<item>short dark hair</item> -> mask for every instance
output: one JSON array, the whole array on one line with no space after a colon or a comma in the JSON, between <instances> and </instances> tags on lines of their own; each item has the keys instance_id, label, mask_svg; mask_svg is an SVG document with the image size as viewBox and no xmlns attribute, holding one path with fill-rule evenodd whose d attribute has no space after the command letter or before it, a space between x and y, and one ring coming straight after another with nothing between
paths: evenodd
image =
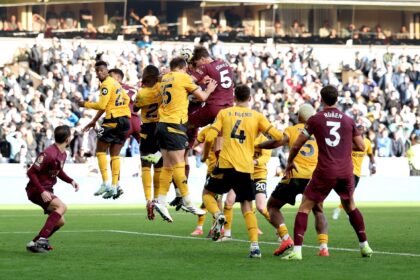
<instances>
[{"instance_id":1,"label":"short dark hair","mask_svg":"<svg viewBox=\"0 0 420 280\"><path fill-rule=\"evenodd\" d=\"M246 85L242 85L244 84L236 86L234 93L236 100L240 102L248 101L251 93L250 88Z\"/></svg>"},{"instance_id":2,"label":"short dark hair","mask_svg":"<svg viewBox=\"0 0 420 280\"><path fill-rule=\"evenodd\" d=\"M114 68L108 71L109 75L110 74L114 73L122 77L120 78L122 79L124 78L124 74L122 70L117 68Z\"/></svg>"},{"instance_id":3,"label":"short dark hair","mask_svg":"<svg viewBox=\"0 0 420 280\"><path fill-rule=\"evenodd\" d=\"M187 67L187 63L183 57L174 57L170 62L170 67L171 71L172 71L177 68L185 68Z\"/></svg>"},{"instance_id":4,"label":"short dark hair","mask_svg":"<svg viewBox=\"0 0 420 280\"><path fill-rule=\"evenodd\" d=\"M95 63L95 67L103 66L108 67L108 64L104 61L100 60Z\"/></svg>"},{"instance_id":5,"label":"short dark hair","mask_svg":"<svg viewBox=\"0 0 420 280\"><path fill-rule=\"evenodd\" d=\"M156 66L152 65L147 65L143 70L142 79L142 83L146 85L147 86L152 86L156 84L158 82L160 73L158 68Z\"/></svg>"},{"instance_id":6,"label":"short dark hair","mask_svg":"<svg viewBox=\"0 0 420 280\"><path fill-rule=\"evenodd\" d=\"M338 96L338 92L336 88L334 86L328 85L321 89L321 97L325 104L326 104L329 106L330 106L334 105L337 101Z\"/></svg>"},{"instance_id":7,"label":"short dark hair","mask_svg":"<svg viewBox=\"0 0 420 280\"><path fill-rule=\"evenodd\" d=\"M199 46L194 49L192 58L191 60L195 62L196 61L202 58L206 58L210 57L210 52L209 54L208 50L204 47Z\"/></svg>"},{"instance_id":8,"label":"short dark hair","mask_svg":"<svg viewBox=\"0 0 420 280\"><path fill-rule=\"evenodd\" d=\"M71 134L70 127L66 125L62 125L57 127L56 127L54 131L54 138L56 143L61 144L65 142L70 136Z\"/></svg>"}]
</instances>

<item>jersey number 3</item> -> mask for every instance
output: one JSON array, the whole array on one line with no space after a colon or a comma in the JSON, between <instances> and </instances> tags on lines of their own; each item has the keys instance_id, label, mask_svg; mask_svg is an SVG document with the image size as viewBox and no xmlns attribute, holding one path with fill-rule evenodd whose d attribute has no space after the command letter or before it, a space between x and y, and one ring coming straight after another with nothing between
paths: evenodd
<instances>
[{"instance_id":1,"label":"jersey number 3","mask_svg":"<svg viewBox=\"0 0 420 280\"><path fill-rule=\"evenodd\" d=\"M241 130L240 129L239 134L237 134L239 126L241 122L241 120L237 120L231 132L231 138L238 139L240 144L244 143L244 142L246 138L244 131L245 130Z\"/></svg>"},{"instance_id":2,"label":"jersey number 3","mask_svg":"<svg viewBox=\"0 0 420 280\"><path fill-rule=\"evenodd\" d=\"M329 127L331 127L330 131L330 135L334 137L334 139L329 138L325 138L326 143L328 146L335 147L338 145L341 139L340 135L337 131L341 126L341 122L327 121L326 124Z\"/></svg>"}]
</instances>

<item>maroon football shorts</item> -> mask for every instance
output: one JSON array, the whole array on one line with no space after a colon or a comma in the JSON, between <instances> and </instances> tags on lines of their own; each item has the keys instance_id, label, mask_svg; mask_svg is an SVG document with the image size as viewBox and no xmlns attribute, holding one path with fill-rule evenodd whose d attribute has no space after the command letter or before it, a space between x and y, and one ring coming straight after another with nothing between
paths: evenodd
<instances>
[{"instance_id":1,"label":"maroon football shorts","mask_svg":"<svg viewBox=\"0 0 420 280\"><path fill-rule=\"evenodd\" d=\"M341 199L346 200L350 199L353 194L355 187L353 174L343 178L322 178L315 176L313 176L305 190L303 195L309 199L316 202L323 202L325 199L333 189L339 195Z\"/></svg>"},{"instance_id":2,"label":"maroon football shorts","mask_svg":"<svg viewBox=\"0 0 420 280\"><path fill-rule=\"evenodd\" d=\"M44 202L39 192L33 192L27 191L27 195L29 200L33 203L40 206L44 211L44 214L50 214L50 212L48 209L49 206L51 201L55 198L57 198L57 196L53 194L51 194L52 198L52 200L48 202Z\"/></svg>"},{"instance_id":3,"label":"maroon football shorts","mask_svg":"<svg viewBox=\"0 0 420 280\"><path fill-rule=\"evenodd\" d=\"M198 133L198 129L207 125L213 123L219 111L229 106L222 105L224 106L207 104L205 106L192 112L188 117L188 124L189 124L187 132L188 137L189 141L189 145L190 149L193 146L194 142L197 137Z\"/></svg>"},{"instance_id":4,"label":"maroon football shorts","mask_svg":"<svg viewBox=\"0 0 420 280\"><path fill-rule=\"evenodd\" d=\"M133 136L139 143L140 141L141 122L141 121L139 117L133 116L131 116L130 121L130 128L128 132L126 133L125 138L126 139L127 139L131 136Z\"/></svg>"}]
</instances>

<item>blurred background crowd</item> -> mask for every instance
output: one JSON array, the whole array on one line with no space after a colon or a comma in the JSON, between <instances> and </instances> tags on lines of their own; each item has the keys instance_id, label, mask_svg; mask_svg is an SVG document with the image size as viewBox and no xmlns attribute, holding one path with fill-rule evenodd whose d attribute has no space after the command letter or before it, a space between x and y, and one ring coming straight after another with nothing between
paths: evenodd
<instances>
[{"instance_id":1,"label":"blurred background crowd","mask_svg":"<svg viewBox=\"0 0 420 280\"><path fill-rule=\"evenodd\" d=\"M320 105L320 89L329 83L339 89L339 107L359 124L366 126L366 135L372 141L375 155L381 157L400 157L405 155L415 135L420 133L420 54L410 55L402 49L378 53L373 49L365 53L355 51L352 58L347 58L345 63L341 63L340 69L323 65L310 45L290 46L281 50L269 48L263 45L249 44L236 49L224 47L215 34L204 42L197 42L207 46L215 58L227 60L234 70L236 84L243 83L252 88L252 108L261 112L278 128L282 129L297 122L296 112L301 104L309 102L318 109ZM146 35L142 40L125 44L123 48L108 49L90 48L82 40L64 41L54 38L51 45L43 45L44 40L16 51L13 64L0 67L0 162L17 162L29 164L40 151L53 142L53 127L62 124L70 125L73 129L70 161L84 162L87 156L94 154L96 137L94 131L84 134L80 131L93 117L95 112L77 107L77 100L97 100L98 82L94 68L95 60L99 58L124 71L127 84L138 86L143 68L150 63L165 68L172 57L178 55L180 47L152 43ZM131 138L122 153L129 155L138 154L138 146Z\"/></svg>"}]
</instances>

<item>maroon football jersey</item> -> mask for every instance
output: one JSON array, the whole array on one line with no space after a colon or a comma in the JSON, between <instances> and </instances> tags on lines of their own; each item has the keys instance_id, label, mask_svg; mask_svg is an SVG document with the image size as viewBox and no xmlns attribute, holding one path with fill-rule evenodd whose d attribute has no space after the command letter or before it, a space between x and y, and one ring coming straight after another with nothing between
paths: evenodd
<instances>
[{"instance_id":1,"label":"maroon football jersey","mask_svg":"<svg viewBox=\"0 0 420 280\"><path fill-rule=\"evenodd\" d=\"M198 67L192 75L198 80L196 81L201 81L206 75L213 79L217 81L218 86L216 88L213 93L211 93L206 102L207 104L223 106L232 106L234 98L233 91L233 73L232 69L227 62L220 60L215 60L212 62Z\"/></svg>"},{"instance_id":2,"label":"maroon football jersey","mask_svg":"<svg viewBox=\"0 0 420 280\"><path fill-rule=\"evenodd\" d=\"M349 117L336 108L328 108L316 114L309 119L305 127L308 134L315 136L319 151L318 156L318 163L313 175L322 178L337 178L349 176L353 174L352 154L353 138L355 136L360 135L360 133L356 128L355 122Z\"/></svg>"},{"instance_id":3,"label":"maroon football jersey","mask_svg":"<svg viewBox=\"0 0 420 280\"><path fill-rule=\"evenodd\" d=\"M130 99L129 107L131 112L131 115L137 117L138 117L138 115L135 111L134 113L134 101L137 93L135 89L131 86L121 83L122 88L125 90Z\"/></svg>"},{"instance_id":4,"label":"maroon football jersey","mask_svg":"<svg viewBox=\"0 0 420 280\"><path fill-rule=\"evenodd\" d=\"M70 178L64 173L63 168L67 156L66 152L61 152L58 147L54 144L52 144L39 154L36 160L33 164L28 171L28 175L30 179L28 186L28 191L37 191L46 190L52 192L52 187L56 184L57 180L57 176L68 183L72 183L72 179ZM35 180L31 179L32 176L36 176Z\"/></svg>"}]
</instances>

